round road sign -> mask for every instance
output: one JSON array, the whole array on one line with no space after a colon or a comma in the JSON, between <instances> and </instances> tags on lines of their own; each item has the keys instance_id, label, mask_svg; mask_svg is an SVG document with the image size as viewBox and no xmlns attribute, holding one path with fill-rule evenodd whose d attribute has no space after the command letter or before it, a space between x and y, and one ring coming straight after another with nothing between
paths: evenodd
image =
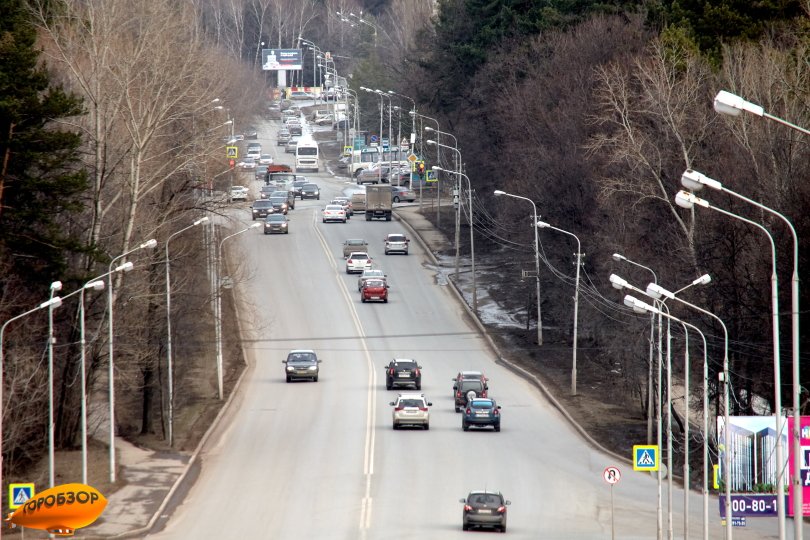
<instances>
[{"instance_id":1,"label":"round road sign","mask_svg":"<svg viewBox=\"0 0 810 540\"><path fill-rule=\"evenodd\" d=\"M619 469L611 466L606 468L603 473L603 477L607 483L612 485L618 483L621 478L621 473Z\"/></svg>"}]
</instances>

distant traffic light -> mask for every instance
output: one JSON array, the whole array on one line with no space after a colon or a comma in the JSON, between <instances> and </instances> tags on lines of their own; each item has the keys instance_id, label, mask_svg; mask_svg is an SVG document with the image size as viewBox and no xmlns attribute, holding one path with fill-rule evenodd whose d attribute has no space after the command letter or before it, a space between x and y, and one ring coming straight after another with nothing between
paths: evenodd
<instances>
[{"instance_id":1,"label":"distant traffic light","mask_svg":"<svg viewBox=\"0 0 810 540\"><path fill-rule=\"evenodd\" d=\"M421 161L417 162L417 173L420 177L424 177L425 171L425 165L424 161Z\"/></svg>"}]
</instances>

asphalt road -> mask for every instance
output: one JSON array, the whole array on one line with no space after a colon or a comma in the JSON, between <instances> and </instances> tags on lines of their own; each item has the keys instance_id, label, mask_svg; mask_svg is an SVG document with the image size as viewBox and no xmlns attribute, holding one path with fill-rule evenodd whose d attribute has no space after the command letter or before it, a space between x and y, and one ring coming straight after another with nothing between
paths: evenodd
<instances>
[{"instance_id":1,"label":"asphalt road","mask_svg":"<svg viewBox=\"0 0 810 540\"><path fill-rule=\"evenodd\" d=\"M240 236L231 255L244 279L235 286L241 299L240 318L251 367L237 397L233 411L202 452L202 472L182 504L173 509L165 528L150 539L217 538L250 539L438 539L469 538L461 529L462 499L471 489L501 490L512 503L508 510L508 535L519 539L610 539L612 523L616 538L647 540L656 537L656 482L649 474L637 473L590 447L533 386L494 362L495 357L447 286L437 282L419 242L411 242L411 255L383 255L382 239L389 232L405 232L399 222L367 221L358 214L346 224L320 222L320 210L329 196L343 193L352 186L325 173L312 175L324 190L320 201L298 201L290 217L290 235L263 235L259 229ZM415 358L423 366L423 391L432 403L430 430L392 430L390 403L398 391L385 391L384 366L393 357ZM450 380L462 370L482 370L490 377L490 392L503 408L502 432L461 430L461 415L454 413ZM387 272L391 287L389 304L361 304L356 286L357 276L346 275L341 243L348 237L365 237L376 264ZM282 360L292 348L313 348L323 360L319 382L285 383ZM776 538L774 518L748 519L748 527L734 529L735 538ZM690 538L701 538L701 497L695 493L690 499ZM675 538L683 538L682 491L676 490L673 505ZM709 509L712 539L723 537L715 498ZM618 464L623 478L613 489L603 480L604 468ZM259 141L278 156L277 161L291 163L291 157L270 138ZM247 225L251 219L246 206L233 213ZM263 135L275 135L267 123Z\"/></svg>"}]
</instances>

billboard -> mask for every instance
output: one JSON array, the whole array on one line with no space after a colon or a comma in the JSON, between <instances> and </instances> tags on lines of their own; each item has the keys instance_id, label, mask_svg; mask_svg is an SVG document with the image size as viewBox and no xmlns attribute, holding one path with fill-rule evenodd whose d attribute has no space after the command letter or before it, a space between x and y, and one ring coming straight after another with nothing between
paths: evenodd
<instances>
[{"instance_id":1,"label":"billboard","mask_svg":"<svg viewBox=\"0 0 810 540\"><path fill-rule=\"evenodd\" d=\"M730 451L729 460L731 471L731 493L776 492L777 470L787 467L788 453L783 454L784 463L780 464L775 461L775 449L777 436L781 436L783 450L788 450L788 439L784 421L781 435L777 435L775 416L731 416L729 430L731 449L724 448L725 434L724 416L719 416L718 421L718 441L720 473L719 479L725 479L724 463L726 450Z\"/></svg>"},{"instance_id":2,"label":"billboard","mask_svg":"<svg viewBox=\"0 0 810 540\"><path fill-rule=\"evenodd\" d=\"M301 49L262 49L262 69L274 71L287 70L302 70L302 53Z\"/></svg>"},{"instance_id":3,"label":"billboard","mask_svg":"<svg viewBox=\"0 0 810 540\"><path fill-rule=\"evenodd\" d=\"M802 512L804 516L810 515L810 417L802 416L800 419L799 440L801 451L801 466L800 474L802 489ZM789 505L787 511L788 515L794 516L793 506L794 486L792 481L789 488ZM791 476L796 476L793 447L791 443L789 468ZM789 430L794 432L794 420L792 416L787 418Z\"/></svg>"}]
</instances>

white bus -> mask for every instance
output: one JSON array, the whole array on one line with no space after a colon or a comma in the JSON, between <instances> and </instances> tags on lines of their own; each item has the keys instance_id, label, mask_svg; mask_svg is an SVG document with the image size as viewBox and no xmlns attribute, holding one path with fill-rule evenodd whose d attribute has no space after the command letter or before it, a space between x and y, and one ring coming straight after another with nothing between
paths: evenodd
<instances>
[{"instance_id":1,"label":"white bus","mask_svg":"<svg viewBox=\"0 0 810 540\"><path fill-rule=\"evenodd\" d=\"M300 138L297 143L295 153L295 162L296 172L301 172L307 170L315 172L319 172L319 150L317 142L312 138L308 136Z\"/></svg>"}]
</instances>

